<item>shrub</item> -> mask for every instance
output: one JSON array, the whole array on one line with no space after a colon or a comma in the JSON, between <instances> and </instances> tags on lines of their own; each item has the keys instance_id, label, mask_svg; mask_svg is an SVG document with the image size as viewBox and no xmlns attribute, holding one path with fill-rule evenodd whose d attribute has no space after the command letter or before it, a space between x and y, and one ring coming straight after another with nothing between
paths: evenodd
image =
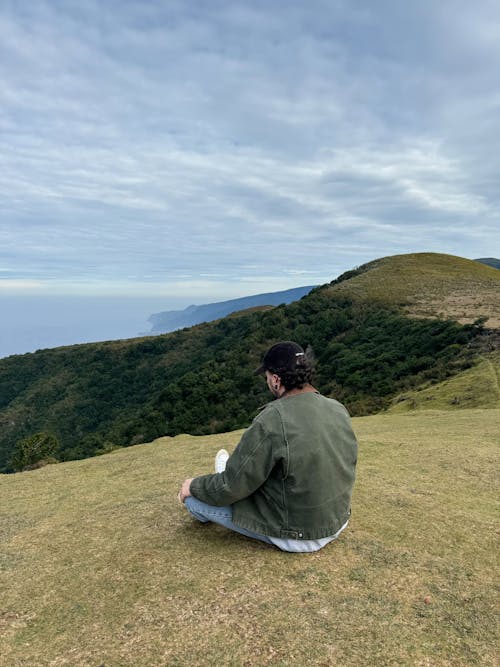
<instances>
[{"instance_id":1,"label":"shrub","mask_svg":"<svg viewBox=\"0 0 500 667\"><path fill-rule=\"evenodd\" d=\"M51 463L56 461L55 455L59 449L59 441L55 436L44 432L40 432L22 439L17 442L12 459L12 467L17 471L21 471L41 467L42 462Z\"/></svg>"}]
</instances>

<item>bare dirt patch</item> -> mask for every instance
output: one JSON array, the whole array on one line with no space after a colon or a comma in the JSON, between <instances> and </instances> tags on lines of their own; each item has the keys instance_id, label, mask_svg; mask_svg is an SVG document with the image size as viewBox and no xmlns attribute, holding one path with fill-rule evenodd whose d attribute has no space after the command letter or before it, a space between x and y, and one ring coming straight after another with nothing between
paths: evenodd
<instances>
[{"instance_id":1,"label":"bare dirt patch","mask_svg":"<svg viewBox=\"0 0 500 667\"><path fill-rule=\"evenodd\" d=\"M444 319L453 319L463 324L470 324L480 318L487 318L485 326L492 329L500 329L500 288L488 287L481 286L476 293L473 288L454 290L447 293L443 291L438 297L415 298L406 310L409 314L421 317L433 317L437 316Z\"/></svg>"}]
</instances>

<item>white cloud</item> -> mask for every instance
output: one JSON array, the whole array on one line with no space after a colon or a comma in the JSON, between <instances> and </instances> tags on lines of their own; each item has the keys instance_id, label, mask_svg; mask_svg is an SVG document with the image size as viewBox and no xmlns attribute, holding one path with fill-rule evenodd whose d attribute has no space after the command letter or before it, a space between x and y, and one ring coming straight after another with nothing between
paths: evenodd
<instances>
[{"instance_id":1,"label":"white cloud","mask_svg":"<svg viewBox=\"0 0 500 667\"><path fill-rule=\"evenodd\" d=\"M227 280L268 280L273 290L286 270L285 282L314 266L318 276L334 277L340 271L378 256L407 251L432 250L472 256L491 254L498 239L499 102L496 83L500 54L497 32L498 7L487 3L485 16L465 3L422 3L395 8L394 3L379 3L317 2L307 6L297 0L283 4L240 2L100 3L90 0L82 4L50 1L5 5L0 15L0 39L3 45L0 170L0 262L18 280L42 280L47 289L79 289L91 279L111 292L134 274L134 290L152 290L150 280L172 285L178 275L223 277ZM203 282L190 282L185 288L205 290ZM268 257L273 257L274 273L268 274Z\"/></svg>"},{"instance_id":2,"label":"white cloud","mask_svg":"<svg viewBox=\"0 0 500 667\"><path fill-rule=\"evenodd\" d=\"M29 293L43 289L44 283L38 280L20 279L8 279L0 278L0 293L10 293L25 292Z\"/></svg>"}]
</instances>

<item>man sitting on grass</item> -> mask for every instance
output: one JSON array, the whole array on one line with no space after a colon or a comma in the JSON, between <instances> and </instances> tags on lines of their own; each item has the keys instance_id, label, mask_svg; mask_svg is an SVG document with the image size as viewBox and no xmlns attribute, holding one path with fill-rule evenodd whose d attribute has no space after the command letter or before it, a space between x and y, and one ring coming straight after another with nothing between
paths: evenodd
<instances>
[{"instance_id":1,"label":"man sitting on grass","mask_svg":"<svg viewBox=\"0 0 500 667\"><path fill-rule=\"evenodd\" d=\"M287 341L274 344L266 354L257 374L265 373L268 388L276 399L263 409L245 432L231 456L223 449L216 456L215 473L185 480L178 497L194 517L202 522L214 522L247 536L276 546L288 552L310 552L317 551L339 536L348 524L357 455L357 444L347 410L336 400L322 396L312 385L312 364L307 353L295 342Z\"/></svg>"}]
</instances>

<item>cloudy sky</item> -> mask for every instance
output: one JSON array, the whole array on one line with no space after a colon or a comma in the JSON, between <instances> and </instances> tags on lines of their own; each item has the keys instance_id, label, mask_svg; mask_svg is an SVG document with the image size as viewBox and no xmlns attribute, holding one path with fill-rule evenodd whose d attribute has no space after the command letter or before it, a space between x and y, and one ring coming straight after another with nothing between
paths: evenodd
<instances>
[{"instance_id":1,"label":"cloudy sky","mask_svg":"<svg viewBox=\"0 0 500 667\"><path fill-rule=\"evenodd\" d=\"M0 290L3 294L176 295L203 301L324 282L370 259L398 253L434 251L470 257L500 256L500 4L495 0L418 0L110 0L3 0L0 9Z\"/></svg>"}]
</instances>

